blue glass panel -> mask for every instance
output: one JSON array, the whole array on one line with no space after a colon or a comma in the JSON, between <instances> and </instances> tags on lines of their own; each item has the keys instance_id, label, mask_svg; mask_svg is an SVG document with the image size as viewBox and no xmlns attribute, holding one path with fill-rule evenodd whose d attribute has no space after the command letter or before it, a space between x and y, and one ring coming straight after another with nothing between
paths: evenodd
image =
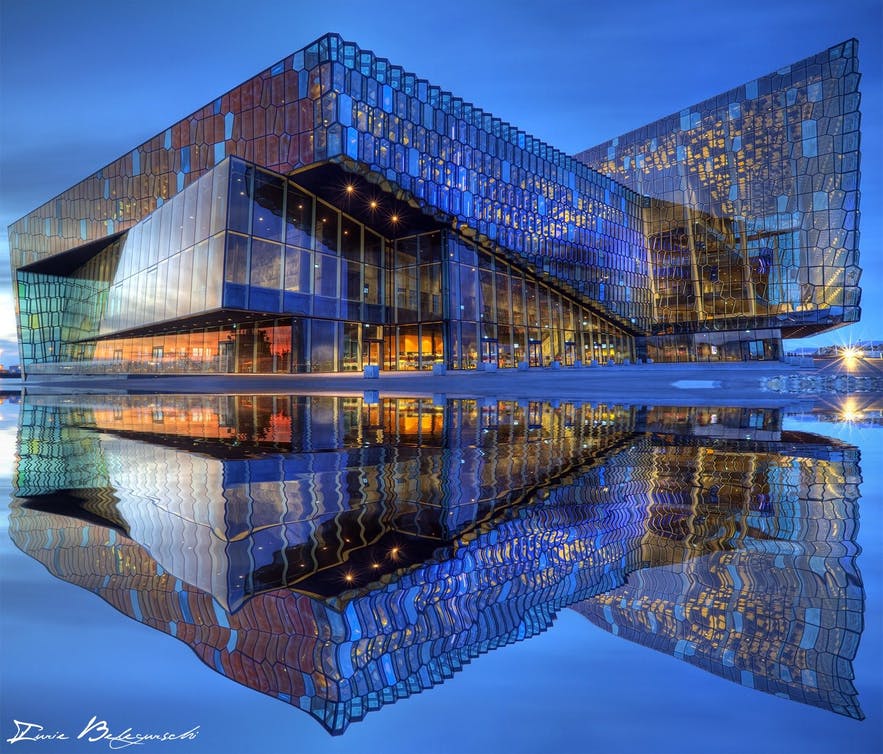
<instances>
[{"instance_id":1,"label":"blue glass panel","mask_svg":"<svg viewBox=\"0 0 883 754\"><path fill-rule=\"evenodd\" d=\"M245 285L230 283L224 283L223 307L238 308L244 309L247 308L247 293L248 289Z\"/></svg>"},{"instance_id":2,"label":"blue glass panel","mask_svg":"<svg viewBox=\"0 0 883 754\"><path fill-rule=\"evenodd\" d=\"M257 287L249 287L249 309L254 310L268 312L281 312L281 291L277 289L276 290Z\"/></svg>"},{"instance_id":3,"label":"blue glass panel","mask_svg":"<svg viewBox=\"0 0 883 754\"><path fill-rule=\"evenodd\" d=\"M340 124L346 126L352 125L352 116L353 104L352 99L348 94L340 93L337 98L337 119Z\"/></svg>"},{"instance_id":4,"label":"blue glass panel","mask_svg":"<svg viewBox=\"0 0 883 754\"><path fill-rule=\"evenodd\" d=\"M345 130L346 146L346 152L347 156L353 159L358 159L358 130L354 128L350 127Z\"/></svg>"},{"instance_id":5,"label":"blue glass panel","mask_svg":"<svg viewBox=\"0 0 883 754\"><path fill-rule=\"evenodd\" d=\"M283 295L283 311L296 314L310 314L311 295L285 291Z\"/></svg>"}]
</instances>

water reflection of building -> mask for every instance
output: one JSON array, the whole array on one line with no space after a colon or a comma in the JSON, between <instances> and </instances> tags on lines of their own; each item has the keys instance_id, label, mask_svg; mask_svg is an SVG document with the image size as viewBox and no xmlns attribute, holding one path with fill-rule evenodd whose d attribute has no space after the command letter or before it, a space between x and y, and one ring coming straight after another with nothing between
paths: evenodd
<instances>
[{"instance_id":1,"label":"water reflection of building","mask_svg":"<svg viewBox=\"0 0 883 754\"><path fill-rule=\"evenodd\" d=\"M128 615L188 642L205 662L226 676L300 706L337 733L366 712L444 680L478 654L545 630L563 606L607 606L603 596L660 571L740 555L738 600L718 607L724 620L743 620L739 635L765 642L794 680L789 696L858 716L850 676L858 633L822 633L828 651L790 653L794 639L777 620L755 620L765 599L751 588L768 583L751 576L758 557L776 553L778 565L796 584L783 604L801 637L838 619L860 629L863 599L853 557L858 452L809 435L782 435L778 412L693 409L641 410L562 404L391 399L370 403L357 398L113 396L73 408L53 399L29 400L23 410L17 504L11 514L10 531L17 544L58 576L94 591ZM818 515L825 515L833 552L829 580L803 589L805 562L792 554L822 533ZM816 507L817 483L807 483L809 470L830 482L825 501L840 493L840 506ZM838 684L844 700L808 692L812 678ZM714 637L697 629L688 639L700 652ZM710 436L696 437L690 424L701 424ZM709 652L707 663L731 661Z\"/></svg>"},{"instance_id":2,"label":"water reflection of building","mask_svg":"<svg viewBox=\"0 0 883 754\"><path fill-rule=\"evenodd\" d=\"M677 444L656 448L652 458L654 487L646 496L651 515L641 541L642 561L655 565L630 574L627 583L573 607L595 624L615 634L666 653L740 684L861 719L851 668L863 626L864 593L856 565L859 474L856 449L805 445L805 439L788 435L780 455Z\"/></svg>"}]
</instances>

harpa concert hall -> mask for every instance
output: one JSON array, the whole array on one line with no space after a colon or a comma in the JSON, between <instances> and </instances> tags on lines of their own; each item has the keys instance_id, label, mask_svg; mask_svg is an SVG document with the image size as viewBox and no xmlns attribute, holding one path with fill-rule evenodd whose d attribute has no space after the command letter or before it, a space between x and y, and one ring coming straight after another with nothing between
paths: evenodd
<instances>
[{"instance_id":1,"label":"harpa concert hall","mask_svg":"<svg viewBox=\"0 0 883 754\"><path fill-rule=\"evenodd\" d=\"M226 93L44 204L9 228L22 364L27 375L65 373L294 373L362 370L367 364L390 370L507 368L633 361L731 361L781 358L783 339L819 333L859 319L858 221L860 121L856 40L841 44L571 157L351 42L330 33Z\"/></svg>"}]
</instances>

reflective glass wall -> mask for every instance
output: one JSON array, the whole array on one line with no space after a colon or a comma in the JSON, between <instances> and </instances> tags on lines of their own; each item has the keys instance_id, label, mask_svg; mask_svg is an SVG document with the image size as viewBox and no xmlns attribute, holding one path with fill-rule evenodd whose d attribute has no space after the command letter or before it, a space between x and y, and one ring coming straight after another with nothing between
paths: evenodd
<instances>
[{"instance_id":1,"label":"reflective glass wall","mask_svg":"<svg viewBox=\"0 0 883 754\"><path fill-rule=\"evenodd\" d=\"M355 371L372 364L391 370L422 370L441 364L471 370L481 364L547 366L555 359L569 366L581 361L631 358L633 340L624 332L555 288L547 276L543 282L483 247L441 227L412 234L406 226L398 229L402 237L388 238L281 175L231 157L205 175L67 276L20 271L27 306L36 308L28 319L41 325L33 329L34 371L59 369L152 373L211 372L267 373ZM56 268L57 260L44 260L26 269Z\"/></svg>"},{"instance_id":2,"label":"reflective glass wall","mask_svg":"<svg viewBox=\"0 0 883 754\"><path fill-rule=\"evenodd\" d=\"M414 209L458 229L530 273L570 288L576 297L596 302L600 313L631 333L650 326L650 296L647 257L642 235L641 198L632 191L509 124L335 35L327 35L225 94L108 165L12 225L9 232L13 268L18 269L102 242L145 221L158 209L161 213L131 235L133 262L150 253L143 276L126 267L113 293L106 332L180 316L199 293L185 288L204 270L215 270L220 241L214 215L224 200L201 180L232 155L280 174L332 163L369 180ZM235 231L262 239L251 251L254 267L229 269L226 285L252 287L243 304L244 289L224 286L225 300L270 314L296 309L307 278L314 290L312 315L345 321L379 322L376 310L354 314L351 295L368 287L364 306L386 306L368 274L360 289L338 262L319 256L317 272L296 271L299 243L287 230L306 218L292 201L285 215L265 215L267 226L257 217L240 215ZM271 206L288 195L262 176L249 176L255 206ZM283 254L289 263L283 296L260 293L284 274L276 259ZM438 339L435 332L397 332L396 338ZM187 208L170 200L192 190ZM216 303L214 279L204 308ZM196 228L179 230L178 220L193 221ZM241 240L232 239L233 253L242 254ZM327 231L333 236L334 217L328 217ZM324 246L313 250L321 254L336 252ZM324 204L311 209L321 217Z\"/></svg>"},{"instance_id":3,"label":"reflective glass wall","mask_svg":"<svg viewBox=\"0 0 883 754\"><path fill-rule=\"evenodd\" d=\"M798 337L859 320L860 309L858 234L860 98L856 40L851 40L581 153L578 158L650 198L643 212L652 272L654 335L662 351L676 350L684 333L779 329L784 337ZM670 345L662 345L665 336L672 336Z\"/></svg>"}]
</instances>

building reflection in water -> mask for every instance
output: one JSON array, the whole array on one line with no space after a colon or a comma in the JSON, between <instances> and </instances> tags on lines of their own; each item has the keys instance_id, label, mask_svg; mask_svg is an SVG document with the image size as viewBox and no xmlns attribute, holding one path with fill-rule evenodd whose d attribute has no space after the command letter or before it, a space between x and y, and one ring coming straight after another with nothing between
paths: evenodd
<instances>
[{"instance_id":1,"label":"building reflection in water","mask_svg":"<svg viewBox=\"0 0 883 754\"><path fill-rule=\"evenodd\" d=\"M374 709L442 682L477 655L548 629L560 609L570 606L603 628L743 684L860 719L852 668L862 627L864 595L856 561L859 450L820 436L784 430L777 410L607 407L587 404L478 400L362 398L275 396L134 396L28 397L22 405L16 495L8 526L16 545L58 577L93 591L124 614L187 642L206 664L232 679L306 710L335 734Z\"/></svg>"}]
</instances>

